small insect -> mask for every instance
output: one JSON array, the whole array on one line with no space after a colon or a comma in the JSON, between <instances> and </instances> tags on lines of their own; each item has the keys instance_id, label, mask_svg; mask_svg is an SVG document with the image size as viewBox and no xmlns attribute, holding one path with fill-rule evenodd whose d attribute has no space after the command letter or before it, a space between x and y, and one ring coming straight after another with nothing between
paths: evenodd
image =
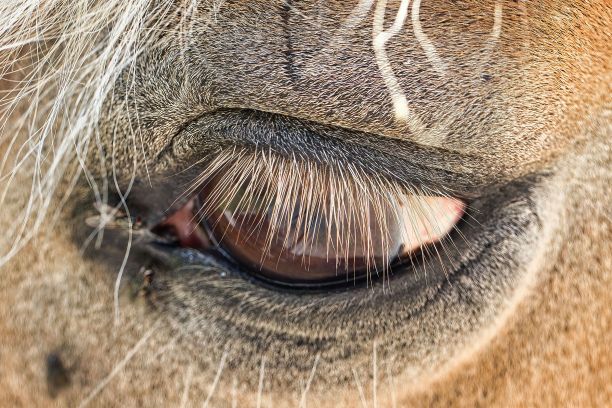
<instances>
[{"instance_id":1,"label":"small insect","mask_svg":"<svg viewBox=\"0 0 612 408\"><path fill-rule=\"evenodd\" d=\"M134 231L140 230L143 226L142 219L138 216L132 216L128 217L126 213L120 209L104 203L95 203L94 207L100 214L88 217L85 221L88 226L99 229L130 229Z\"/></svg>"},{"instance_id":2,"label":"small insect","mask_svg":"<svg viewBox=\"0 0 612 408\"><path fill-rule=\"evenodd\" d=\"M131 235L140 242L165 242L169 240L152 232L145 224L142 218L138 215L129 215L119 208L103 203L95 203L94 207L98 212L98 214L85 218L86 225L99 231L110 230L115 230L133 234Z\"/></svg>"}]
</instances>

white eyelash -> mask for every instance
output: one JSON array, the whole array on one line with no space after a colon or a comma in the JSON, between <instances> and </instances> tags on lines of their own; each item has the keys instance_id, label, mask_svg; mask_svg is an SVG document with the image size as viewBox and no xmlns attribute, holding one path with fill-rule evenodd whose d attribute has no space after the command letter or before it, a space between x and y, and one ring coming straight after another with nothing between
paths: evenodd
<instances>
[{"instance_id":1,"label":"white eyelash","mask_svg":"<svg viewBox=\"0 0 612 408\"><path fill-rule=\"evenodd\" d=\"M266 150L255 151L238 149L230 149L221 152L212 159L207 168L183 195L190 195L210 187L211 180L216 179L214 186L203 199L202 207L196 216L202 219L210 217L220 209L225 210L229 203L233 203L236 212L246 211L256 203L263 204L263 208L269 208L271 223L266 233L266 247L261 250L263 254L269 251L273 238L279 234L281 227L287 224L291 218L297 216L293 230L299 230L304 226L305 236L303 240L307 246L314 244L314 232L310 230L311 220L322 216L329 220L327 224L326 245L328 257L333 258L329 252L342 255L347 259L357 250L366 256L368 272L386 273L391 259L384 259L381 271L377 270L374 262L375 256L381 253L391 253L389 245L389 227L405 221L405 213L401 213L398 204L402 203L413 208L418 219L410 220L413 227L424 221L430 223L435 230L437 221L431 212L425 196L448 197L443 192L425 190L402 185L369 173L350 163L320 164L294 157L289 159ZM307 262L308 246L303 252L303 262ZM291 239L286 232L285 242Z\"/></svg>"}]
</instances>

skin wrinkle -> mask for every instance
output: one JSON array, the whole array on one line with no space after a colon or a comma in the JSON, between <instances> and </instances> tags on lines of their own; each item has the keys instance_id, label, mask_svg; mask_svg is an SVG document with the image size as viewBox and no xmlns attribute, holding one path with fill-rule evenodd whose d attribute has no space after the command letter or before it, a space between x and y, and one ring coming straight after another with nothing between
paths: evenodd
<instances>
[{"instance_id":1,"label":"skin wrinkle","mask_svg":"<svg viewBox=\"0 0 612 408\"><path fill-rule=\"evenodd\" d=\"M420 20L420 10L421 0L414 0L412 5L411 18L415 37L421 46L427 57L427 58L439 75L443 78L447 78L447 66L438 54L436 48L423 31Z\"/></svg>"},{"instance_id":2,"label":"skin wrinkle","mask_svg":"<svg viewBox=\"0 0 612 408\"><path fill-rule=\"evenodd\" d=\"M485 60L482 65L481 72L481 77L487 75L484 71L492 52L498 41L502 31L503 9L503 3L500 1L496 1L494 11L494 21L492 29L489 37L485 46Z\"/></svg>"},{"instance_id":3,"label":"skin wrinkle","mask_svg":"<svg viewBox=\"0 0 612 408\"><path fill-rule=\"evenodd\" d=\"M296 63L294 59L294 50L292 37L291 30L291 14L294 8L292 0L285 0L283 14L283 22L285 34L286 42L286 51L285 49L286 60L285 69L292 83L298 82L300 77L297 71Z\"/></svg>"},{"instance_id":4,"label":"skin wrinkle","mask_svg":"<svg viewBox=\"0 0 612 408\"><path fill-rule=\"evenodd\" d=\"M356 27L364 20L374 4L377 0L359 0L357 4L343 23L343 31L351 31Z\"/></svg>"},{"instance_id":5,"label":"skin wrinkle","mask_svg":"<svg viewBox=\"0 0 612 408\"><path fill-rule=\"evenodd\" d=\"M301 78L297 87L287 75L282 1L129 2L76 0L55 5L5 2L0 5L0 208L0 272L3 278L0 287L0 406L76 406L95 392L89 406L165 406L185 403L215 406L368 406L605 406L610 399L610 288L612 218L607 198L611 193L610 11L607 2L528 2L414 1L418 24L445 67L443 78L403 14L408 1L312 1L322 8L311 14L310 2L292 4L291 33ZM109 228L122 209L116 192L134 184L125 200L131 214L154 224L219 152L247 160L237 154L257 143L261 153L245 171L284 169L285 179L313 173L310 184L335 193L368 189L362 169L412 173L427 182L452 185L487 179L470 205L475 219L460 225L465 241L457 235L415 273L399 274L382 286L319 294L288 294L253 282L221 260L189 253L197 264L184 266L186 254L151 248L137 229L118 293L113 287L127 245L121 228ZM380 33L395 33L382 47L399 88L422 121L420 130L394 118L388 87L373 46L375 18L375 14L395 20L386 31L380 18ZM254 131L249 141L220 135L219 128L243 132L229 117L210 112L263 111L300 118L301 122L261 115L275 127L264 140ZM70 383L51 398L46 385L46 358L57 349L70 372ZM86 251L79 251L90 231L84 219L99 214L102 226ZM324 162L337 172L333 184L312 170ZM288 190L277 217L289 211L296 190ZM153 281L145 288L144 270L153 271ZM306 139L319 142L305 156ZM115 324L115 298L120 302L119 324ZM333 208L346 208L349 200L338 199ZM284 132L288 123L303 131ZM205 122L218 124L205 132Z\"/></svg>"},{"instance_id":6,"label":"skin wrinkle","mask_svg":"<svg viewBox=\"0 0 612 408\"><path fill-rule=\"evenodd\" d=\"M402 28L406 19L410 0L402 0L399 7L394 23L387 31L383 30L387 0L379 0L375 10L373 32L373 46L376 57L376 61L391 97L396 121L408 122L411 133L415 135L420 135L417 139L419 143L434 146L440 146L443 142L441 122L433 131L428 130L410 107L406 96L402 90L390 64L385 49L385 44L395 36ZM422 31L419 19L420 0L415 0L412 6L412 19L414 34L433 66L442 77L446 77L444 64L437 55L435 48Z\"/></svg>"},{"instance_id":7,"label":"skin wrinkle","mask_svg":"<svg viewBox=\"0 0 612 408\"><path fill-rule=\"evenodd\" d=\"M406 18L406 12L409 2L408 0L403 0L398 11L395 21L388 31L383 31L384 21L384 16L386 9L386 0L379 0L375 11L373 31L373 46L377 59L377 63L382 76L391 95L395 114L395 119L401 121L408 121L413 120L411 126L419 129L423 129L423 126L408 106L408 102L399 85L398 81L393 72L388 60L385 49L386 42L396 35L402 27Z\"/></svg>"}]
</instances>

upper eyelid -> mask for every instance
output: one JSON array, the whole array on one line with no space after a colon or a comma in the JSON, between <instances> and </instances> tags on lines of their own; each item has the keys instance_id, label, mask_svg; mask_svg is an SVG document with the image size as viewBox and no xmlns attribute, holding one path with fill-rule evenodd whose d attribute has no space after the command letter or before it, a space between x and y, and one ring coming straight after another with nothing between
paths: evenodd
<instances>
[{"instance_id":1,"label":"upper eyelid","mask_svg":"<svg viewBox=\"0 0 612 408\"><path fill-rule=\"evenodd\" d=\"M186 166L193 165L194 161L207 156L212 156L222 148L229 149L233 147L269 150L289 159L306 160L321 164L341 166L350 163L373 175L390 179L400 184L423 190L447 192L457 196L472 197L485 186L489 184L488 175L479 173L479 158L422 146L409 142L392 139L373 134L264 112L245 110L221 110L206 114L188 124L170 142L172 146L166 150L166 154L185 154L190 157L172 157L170 161L180 161ZM466 172L460 173L454 170L459 162Z\"/></svg>"}]
</instances>

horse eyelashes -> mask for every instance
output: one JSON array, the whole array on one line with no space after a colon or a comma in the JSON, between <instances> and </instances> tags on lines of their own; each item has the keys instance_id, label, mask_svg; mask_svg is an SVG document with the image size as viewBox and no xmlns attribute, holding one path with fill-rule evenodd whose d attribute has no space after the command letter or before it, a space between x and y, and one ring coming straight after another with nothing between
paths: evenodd
<instances>
[{"instance_id":1,"label":"horse eyelashes","mask_svg":"<svg viewBox=\"0 0 612 408\"><path fill-rule=\"evenodd\" d=\"M424 248L441 240L452 230L465 211L465 204L458 199L440 194L436 195L401 186L378 176L368 174L351 165L338 166L318 164L305 160L292 160L271 153L232 150L216 156L188 192L192 197L185 206L165 222L173 227L182 245L204 249L216 245L245 267L266 278L281 282L312 282L365 278L388 273L392 265L405 261ZM191 217L184 217L186 207ZM207 237L202 237L202 230L207 231Z\"/></svg>"}]
</instances>

